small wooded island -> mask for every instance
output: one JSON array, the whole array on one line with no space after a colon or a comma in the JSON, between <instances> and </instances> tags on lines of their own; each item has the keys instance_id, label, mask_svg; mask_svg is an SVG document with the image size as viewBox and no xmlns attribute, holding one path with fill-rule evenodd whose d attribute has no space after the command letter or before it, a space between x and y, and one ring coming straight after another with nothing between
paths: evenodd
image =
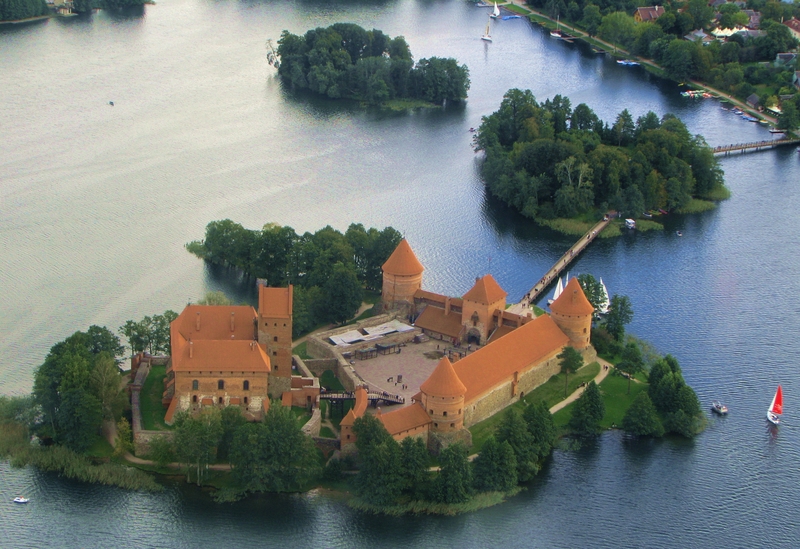
<instances>
[{"instance_id":1,"label":"small wooded island","mask_svg":"<svg viewBox=\"0 0 800 549\"><path fill-rule=\"evenodd\" d=\"M454 514L500 503L538 473L562 436L572 437L572 445L619 425L632 436L661 436L667 432L690 438L703 429L704 419L695 393L685 382L675 358L657 356L646 345L624 333L634 313L626 296L609 297L591 274L571 279L548 313L534 307L520 314L507 311L505 293L490 274L484 276L462 297L449 297L421 289L423 267L405 239L389 250L386 244L398 238L395 229L376 230L353 224L344 236L330 227L300 236L290 228L269 224L256 232L227 221L208 224L206 241L192 244L195 254L204 248L206 260L291 280L311 269L324 289L344 271L374 287L380 264L381 293L368 315L353 326L324 327L292 350L293 286L269 287L258 279L258 308L232 305L221 296L211 296L182 310L128 322L119 328L133 354L127 388L115 361L127 352L116 334L96 325L55 345L35 374L33 395L26 397L0 397L0 456L9 456L16 467L28 464L72 478L136 489L160 489L151 476L127 472L126 464L164 473L183 469L187 480L215 487L217 501L231 501L253 493L303 491L318 486L349 494L350 505L370 512ZM407 400L396 393L402 389L415 394Z\"/></svg>"},{"instance_id":2,"label":"small wooded island","mask_svg":"<svg viewBox=\"0 0 800 549\"><path fill-rule=\"evenodd\" d=\"M415 65L408 45L402 36L391 38L378 29L368 31L355 24L338 23L329 27L310 30L301 37L284 30L278 42L278 71L281 77L295 88L304 89L332 98L347 98L374 104L400 100L404 102L413 101L440 105L446 101L461 101L466 99L470 83L468 68L452 58L433 57L419 60Z\"/></svg>"},{"instance_id":3,"label":"small wooded island","mask_svg":"<svg viewBox=\"0 0 800 549\"><path fill-rule=\"evenodd\" d=\"M651 111L635 120L627 110L622 110L612 125L603 121L584 103L572 109L569 99L558 95L541 103L537 102L530 90L511 89L507 92L498 110L484 118L475 138L476 150L484 151L486 157L480 171L491 194L527 217L548 225L556 218L597 218L609 210L615 210L627 217L638 218L650 209L696 211L713 207L709 201L727 198L727 191L723 184L723 171L701 135L692 136L680 120L670 113L660 118Z\"/></svg>"}]
</instances>

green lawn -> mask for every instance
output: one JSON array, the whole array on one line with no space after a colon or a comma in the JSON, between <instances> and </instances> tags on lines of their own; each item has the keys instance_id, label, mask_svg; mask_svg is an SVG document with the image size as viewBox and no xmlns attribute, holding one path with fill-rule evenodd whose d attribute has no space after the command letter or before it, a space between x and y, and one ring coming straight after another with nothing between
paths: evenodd
<instances>
[{"instance_id":1,"label":"green lawn","mask_svg":"<svg viewBox=\"0 0 800 549\"><path fill-rule=\"evenodd\" d=\"M532 391L512 406L522 410L527 404L544 401L549 408L564 399L564 387L565 381L563 373L553 376L545 383ZM472 453L479 451L486 439L493 434L502 417L504 410L469 428L473 439L473 445L470 451ZM583 367L576 373L569 376L567 394L570 394L583 383L593 379L600 371L600 363L594 362Z\"/></svg>"},{"instance_id":2,"label":"green lawn","mask_svg":"<svg viewBox=\"0 0 800 549\"><path fill-rule=\"evenodd\" d=\"M114 449L112 446L103 436L97 435L93 443L87 451L83 453L88 457L99 458L107 458L113 456Z\"/></svg>"},{"instance_id":3,"label":"green lawn","mask_svg":"<svg viewBox=\"0 0 800 549\"><path fill-rule=\"evenodd\" d=\"M142 416L142 425L145 430L163 430L172 428L163 423L166 410L163 406L161 401L164 389L164 380L166 373L166 366L153 366L150 371L140 394L140 404Z\"/></svg>"},{"instance_id":4,"label":"green lawn","mask_svg":"<svg viewBox=\"0 0 800 549\"><path fill-rule=\"evenodd\" d=\"M327 391L332 392L342 392L346 390L338 378L337 378L332 370L325 370L320 377L320 386L326 388Z\"/></svg>"},{"instance_id":5,"label":"green lawn","mask_svg":"<svg viewBox=\"0 0 800 549\"><path fill-rule=\"evenodd\" d=\"M330 428L326 426L322 426L320 429L320 433L319 435L320 437L329 438L336 438L335 434Z\"/></svg>"},{"instance_id":6,"label":"green lawn","mask_svg":"<svg viewBox=\"0 0 800 549\"><path fill-rule=\"evenodd\" d=\"M297 355L303 360L313 359L308 355L307 350L307 342L305 341L295 347L294 347L292 351L293 355Z\"/></svg>"},{"instance_id":7,"label":"green lawn","mask_svg":"<svg viewBox=\"0 0 800 549\"><path fill-rule=\"evenodd\" d=\"M299 426L301 427L306 424L311 417L311 413L304 407L291 406L291 410L297 421Z\"/></svg>"},{"instance_id":8,"label":"green lawn","mask_svg":"<svg viewBox=\"0 0 800 549\"><path fill-rule=\"evenodd\" d=\"M612 374L607 376L600 385L601 394L606 408L606 413L601 423L601 427L605 429L621 425L625 413L639 392L646 391L649 386L645 383L631 383L630 395L628 392L628 380L620 375L616 375ZM573 403L553 415L555 422L559 428L565 428L572 414Z\"/></svg>"}]
</instances>

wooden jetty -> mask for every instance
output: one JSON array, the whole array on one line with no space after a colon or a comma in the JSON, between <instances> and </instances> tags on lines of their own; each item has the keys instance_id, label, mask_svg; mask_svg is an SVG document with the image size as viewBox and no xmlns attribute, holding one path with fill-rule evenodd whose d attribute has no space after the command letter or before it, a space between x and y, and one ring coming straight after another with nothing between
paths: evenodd
<instances>
[{"instance_id":1,"label":"wooden jetty","mask_svg":"<svg viewBox=\"0 0 800 549\"><path fill-rule=\"evenodd\" d=\"M733 152L738 152L757 151L774 148L775 147L800 144L800 138L786 138L784 139L768 140L756 142L736 144L727 145L715 147L711 150L715 154L721 154L728 155Z\"/></svg>"},{"instance_id":2,"label":"wooden jetty","mask_svg":"<svg viewBox=\"0 0 800 549\"><path fill-rule=\"evenodd\" d=\"M534 303L539 296L549 285L553 283L562 272L597 236L603 230L610 224L613 216L610 214L596 224L572 246L561 257L533 287L532 289L525 294L520 302L508 308L509 311L520 315L529 310L530 304Z\"/></svg>"}]
</instances>

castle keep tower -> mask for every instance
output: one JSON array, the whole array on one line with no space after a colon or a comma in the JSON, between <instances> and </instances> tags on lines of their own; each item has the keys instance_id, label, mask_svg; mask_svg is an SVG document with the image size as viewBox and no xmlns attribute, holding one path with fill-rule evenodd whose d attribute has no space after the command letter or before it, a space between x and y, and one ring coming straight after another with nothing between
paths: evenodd
<instances>
[{"instance_id":1,"label":"castle keep tower","mask_svg":"<svg viewBox=\"0 0 800 549\"><path fill-rule=\"evenodd\" d=\"M447 357L443 357L431 375L420 387L422 395L422 404L433 422L431 430L437 432L450 432L462 430L464 424L464 401L467 389L458 377L451 363Z\"/></svg>"},{"instance_id":2,"label":"castle keep tower","mask_svg":"<svg viewBox=\"0 0 800 549\"><path fill-rule=\"evenodd\" d=\"M266 347L271 364L269 388L269 394L271 398L280 398L283 393L291 390L292 354L292 323L293 289L292 284L287 288L271 288L259 283L259 301L257 325L257 332L258 342Z\"/></svg>"},{"instance_id":3,"label":"castle keep tower","mask_svg":"<svg viewBox=\"0 0 800 549\"><path fill-rule=\"evenodd\" d=\"M421 288L424 268L412 250L406 239L403 239L382 267L383 273L382 299L384 310L392 309L404 304L413 305L415 292Z\"/></svg>"},{"instance_id":4,"label":"castle keep tower","mask_svg":"<svg viewBox=\"0 0 800 549\"><path fill-rule=\"evenodd\" d=\"M492 315L496 310L505 311L507 293L503 290L491 275L476 279L475 285L463 296L462 318L463 332L467 342L485 344L493 328L492 323Z\"/></svg>"},{"instance_id":5,"label":"castle keep tower","mask_svg":"<svg viewBox=\"0 0 800 549\"><path fill-rule=\"evenodd\" d=\"M577 278L572 278L559 297L550 306L551 318L570 339L569 345L578 350L586 349L590 343L591 322L594 309L586 297Z\"/></svg>"}]
</instances>

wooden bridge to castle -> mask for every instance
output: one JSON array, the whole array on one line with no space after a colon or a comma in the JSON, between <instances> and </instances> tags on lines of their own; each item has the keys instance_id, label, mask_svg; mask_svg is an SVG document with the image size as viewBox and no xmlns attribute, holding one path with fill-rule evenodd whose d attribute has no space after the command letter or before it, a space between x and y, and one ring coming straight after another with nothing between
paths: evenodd
<instances>
[{"instance_id":1,"label":"wooden bridge to castle","mask_svg":"<svg viewBox=\"0 0 800 549\"><path fill-rule=\"evenodd\" d=\"M736 152L758 151L767 149L771 149L776 147L789 145L800 144L800 138L783 138L785 139L767 140L764 141L727 145L715 147L711 150L715 154L723 154L727 156L731 153Z\"/></svg>"},{"instance_id":2,"label":"wooden bridge to castle","mask_svg":"<svg viewBox=\"0 0 800 549\"><path fill-rule=\"evenodd\" d=\"M507 311L519 314L523 314L529 310L530 305L536 301L542 292L546 290L575 258L596 238L598 234L608 226L611 222L613 215L609 214L596 224L563 254L559 259L532 288L532 289L525 294L520 302L509 307Z\"/></svg>"},{"instance_id":3,"label":"wooden bridge to castle","mask_svg":"<svg viewBox=\"0 0 800 549\"><path fill-rule=\"evenodd\" d=\"M403 404L405 401L404 397L386 392L370 391L368 394L368 402L376 404L382 401L388 404ZM355 400L355 392L345 391L341 392L330 392L320 393L319 398L322 400L328 400L334 402L338 402L348 400Z\"/></svg>"}]
</instances>

